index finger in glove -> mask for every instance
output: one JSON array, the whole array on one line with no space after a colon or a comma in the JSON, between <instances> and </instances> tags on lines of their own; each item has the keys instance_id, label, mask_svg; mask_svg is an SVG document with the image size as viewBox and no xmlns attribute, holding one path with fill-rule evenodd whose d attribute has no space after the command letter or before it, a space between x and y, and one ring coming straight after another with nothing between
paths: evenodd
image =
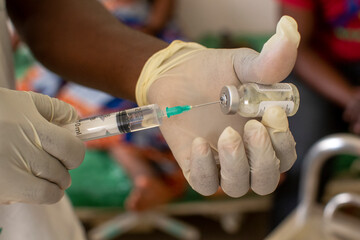
<instances>
[{"instance_id":1,"label":"index finger in glove","mask_svg":"<svg viewBox=\"0 0 360 240\"><path fill-rule=\"evenodd\" d=\"M297 50L300 40L300 36L297 30L297 24L295 20L288 16L283 16L277 24L276 32L264 45L259 55L256 51L250 49L239 51L235 53L233 62L235 71L238 78L242 83L250 82L254 82L262 84L272 84L284 80L293 69L297 55Z\"/></svg>"},{"instance_id":2,"label":"index finger in glove","mask_svg":"<svg viewBox=\"0 0 360 240\"><path fill-rule=\"evenodd\" d=\"M297 157L295 146L296 144L294 139L289 129L288 119L285 112L280 106L275 106L270 108L266 109L262 119L262 123L266 128L268 132L271 139L272 144L277 156L280 161L280 172L284 172L290 169L294 163Z\"/></svg>"},{"instance_id":3,"label":"index finger in glove","mask_svg":"<svg viewBox=\"0 0 360 240\"><path fill-rule=\"evenodd\" d=\"M58 125L61 125L74 122L78 119L77 111L69 104L62 101L58 99L49 97L49 96L32 92L26 92L29 93L38 111L47 121L52 122Z\"/></svg>"},{"instance_id":4,"label":"index finger in glove","mask_svg":"<svg viewBox=\"0 0 360 240\"><path fill-rule=\"evenodd\" d=\"M250 120L245 124L244 131L244 137L245 146L247 154L249 160L251 176L251 187L256 194L263 195L269 194L275 190L278 184L280 178L279 165L279 160L276 156L270 138L264 125L259 122L255 120Z\"/></svg>"},{"instance_id":5,"label":"index finger in glove","mask_svg":"<svg viewBox=\"0 0 360 240\"><path fill-rule=\"evenodd\" d=\"M240 134L231 127L227 127L220 136L218 142L219 159L221 168L220 175L221 187L226 194L232 197L238 197L242 196L248 192L249 188L250 181L249 174L249 166L243 142Z\"/></svg>"},{"instance_id":6,"label":"index finger in glove","mask_svg":"<svg viewBox=\"0 0 360 240\"><path fill-rule=\"evenodd\" d=\"M42 147L46 152L50 154L56 158L68 169L73 169L79 166L84 159L85 151L85 146L83 142L79 139L72 135L70 131L66 130L66 129L50 123L46 122L38 128L38 134Z\"/></svg>"}]
</instances>

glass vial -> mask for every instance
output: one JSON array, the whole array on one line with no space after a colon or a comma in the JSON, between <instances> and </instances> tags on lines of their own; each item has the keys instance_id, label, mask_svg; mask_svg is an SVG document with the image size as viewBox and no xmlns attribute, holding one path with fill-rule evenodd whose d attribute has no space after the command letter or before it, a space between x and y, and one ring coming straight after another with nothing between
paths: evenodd
<instances>
[{"instance_id":1,"label":"glass vial","mask_svg":"<svg viewBox=\"0 0 360 240\"><path fill-rule=\"evenodd\" d=\"M253 83L247 83L242 85L238 88L234 86L224 86L221 91L220 96L220 103L221 109L224 114L233 114L238 113L244 117L262 117L266 109L272 106L278 106L282 107L288 116L293 116L297 111L299 107L300 99L298 90L295 85L288 83L278 83L271 85L264 85Z\"/></svg>"}]
</instances>

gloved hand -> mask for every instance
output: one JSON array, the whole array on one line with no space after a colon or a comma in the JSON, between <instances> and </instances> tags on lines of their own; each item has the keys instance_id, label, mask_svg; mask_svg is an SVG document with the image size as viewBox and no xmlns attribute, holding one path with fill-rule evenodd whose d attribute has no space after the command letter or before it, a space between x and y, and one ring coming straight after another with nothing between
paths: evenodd
<instances>
[{"instance_id":1,"label":"gloved hand","mask_svg":"<svg viewBox=\"0 0 360 240\"><path fill-rule=\"evenodd\" d=\"M216 192L219 186L230 196L237 197L244 195L251 188L257 193L262 195L272 193L278 184L280 172L287 171L293 164L296 159L295 142L289 129L286 115L281 108L271 108L264 114L262 124L256 120L250 120L239 115L223 115L218 104L206 107L198 108L163 121L161 130L174 155L183 171L184 175L193 189L204 195L210 195ZM144 66L137 85L136 97L139 105L156 103L162 106L193 105L215 101L219 99L220 91L224 85L240 85L247 82L253 82L265 84L272 84L283 80L289 74L293 67L297 56L297 49L300 39L296 22L290 17L282 17L277 26L276 34L271 37L264 46L260 54L253 50L247 48L233 49L208 49L198 44L175 41L167 48L153 55ZM215 164L218 156L220 165Z\"/></svg>"},{"instance_id":2,"label":"gloved hand","mask_svg":"<svg viewBox=\"0 0 360 240\"><path fill-rule=\"evenodd\" d=\"M68 170L77 167L83 161L85 150L83 143L75 137L67 130L56 125L64 124L76 121L77 117L76 111L69 105L57 99L51 98L45 95L29 92L16 91L0 88L0 203L11 203L15 202L36 203L54 203L61 199L64 193L64 190L70 186L71 180Z\"/></svg>"}]
</instances>

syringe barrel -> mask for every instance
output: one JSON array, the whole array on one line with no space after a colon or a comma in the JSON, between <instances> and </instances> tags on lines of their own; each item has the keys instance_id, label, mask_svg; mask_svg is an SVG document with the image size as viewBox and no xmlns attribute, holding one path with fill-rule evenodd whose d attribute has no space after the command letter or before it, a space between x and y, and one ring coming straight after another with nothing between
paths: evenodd
<instances>
[{"instance_id":1,"label":"syringe barrel","mask_svg":"<svg viewBox=\"0 0 360 240\"><path fill-rule=\"evenodd\" d=\"M145 106L103 115L82 119L74 123L68 124L62 127L67 129L82 140L85 141L91 140L124 133L133 132L155 127L160 126L164 115L163 113L157 104L153 104Z\"/></svg>"}]
</instances>

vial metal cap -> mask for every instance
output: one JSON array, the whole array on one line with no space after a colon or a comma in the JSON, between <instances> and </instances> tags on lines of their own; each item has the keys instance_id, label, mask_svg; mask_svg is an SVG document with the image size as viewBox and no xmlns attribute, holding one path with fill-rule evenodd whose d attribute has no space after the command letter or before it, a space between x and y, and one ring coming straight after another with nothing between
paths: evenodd
<instances>
[{"instance_id":1,"label":"vial metal cap","mask_svg":"<svg viewBox=\"0 0 360 240\"><path fill-rule=\"evenodd\" d=\"M237 113L239 107L240 101L239 94L237 88L234 86L224 86L221 91L220 94L220 105L221 109L224 114L233 114Z\"/></svg>"}]
</instances>

